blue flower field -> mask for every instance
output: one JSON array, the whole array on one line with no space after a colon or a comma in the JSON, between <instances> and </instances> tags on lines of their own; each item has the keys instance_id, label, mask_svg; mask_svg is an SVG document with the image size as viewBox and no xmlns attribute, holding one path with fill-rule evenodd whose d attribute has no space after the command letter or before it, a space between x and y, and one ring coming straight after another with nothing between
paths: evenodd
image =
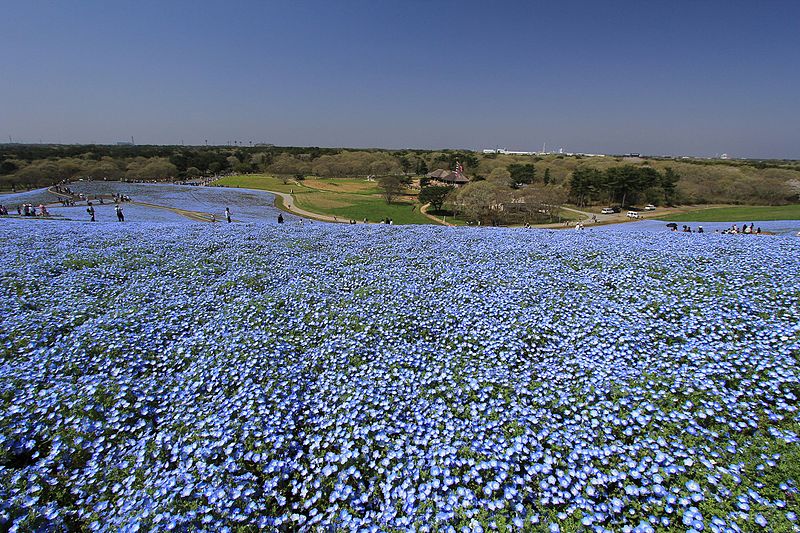
<instances>
[{"instance_id":1,"label":"blue flower field","mask_svg":"<svg viewBox=\"0 0 800 533\"><path fill-rule=\"evenodd\" d=\"M215 224L163 222L97 223L6 219L0 225L0 356L0 530L250 531L263 530L478 531L796 531L800 504L800 240L794 237L636 232L593 232L379 225L275 224L271 223ZM218 200L197 197L198 210Z\"/></svg>"}]
</instances>

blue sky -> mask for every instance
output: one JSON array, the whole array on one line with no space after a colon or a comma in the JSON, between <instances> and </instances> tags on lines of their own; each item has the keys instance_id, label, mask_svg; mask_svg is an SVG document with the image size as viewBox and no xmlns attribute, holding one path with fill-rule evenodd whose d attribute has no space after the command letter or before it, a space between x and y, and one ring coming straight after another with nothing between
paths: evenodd
<instances>
[{"instance_id":1,"label":"blue sky","mask_svg":"<svg viewBox=\"0 0 800 533\"><path fill-rule=\"evenodd\" d=\"M135 138L137 143L225 144L230 141L301 145L404 148L480 148L538 149L543 146L583 152L712 155L724 152L736 157L800 157L800 1L722 1L484 2L452 1L227 2L177 1L3 2L0 25L0 141L111 142Z\"/></svg>"}]
</instances>

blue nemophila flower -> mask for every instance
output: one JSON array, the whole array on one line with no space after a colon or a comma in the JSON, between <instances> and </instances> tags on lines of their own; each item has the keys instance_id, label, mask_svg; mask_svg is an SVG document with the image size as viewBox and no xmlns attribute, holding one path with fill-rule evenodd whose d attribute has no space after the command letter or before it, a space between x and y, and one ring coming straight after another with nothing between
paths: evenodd
<instances>
[{"instance_id":1,"label":"blue nemophila flower","mask_svg":"<svg viewBox=\"0 0 800 533\"><path fill-rule=\"evenodd\" d=\"M790 479L779 480L780 499L763 490L766 479L779 477L786 458L773 451L795 443L799 336L797 241L778 238L685 240L643 235L575 234L492 229L303 226L242 225L237 228L142 223L112 227L9 221L0 230L5 253L0 287L4 301L15 302L0 317L0 407L4 421L0 442L5 468L0 471L0 519L31 529L27 516L98 518L111 529L223 529L250 522L267 529L406 529L422 523L443 530L543 522L564 529L577 523L594 531L647 531L651 528L733 529L754 504L771 520L797 520L787 509L798 489ZM737 509L731 516L703 517L695 506L711 499ZM48 301L36 310L18 303Z\"/></svg>"}]
</instances>

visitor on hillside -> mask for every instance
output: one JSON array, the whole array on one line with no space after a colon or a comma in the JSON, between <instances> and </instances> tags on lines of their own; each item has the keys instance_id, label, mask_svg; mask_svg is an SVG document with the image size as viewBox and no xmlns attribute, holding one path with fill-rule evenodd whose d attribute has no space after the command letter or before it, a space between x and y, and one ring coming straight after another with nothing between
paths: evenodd
<instances>
[{"instance_id":1,"label":"visitor on hillside","mask_svg":"<svg viewBox=\"0 0 800 533\"><path fill-rule=\"evenodd\" d=\"M92 204L92 202L88 202L87 212L90 216L90 220L91 222L95 222L96 221L95 216L95 210Z\"/></svg>"},{"instance_id":2,"label":"visitor on hillside","mask_svg":"<svg viewBox=\"0 0 800 533\"><path fill-rule=\"evenodd\" d=\"M227 206L225 209L225 216L228 223L230 223L232 222L230 210Z\"/></svg>"},{"instance_id":3,"label":"visitor on hillside","mask_svg":"<svg viewBox=\"0 0 800 533\"><path fill-rule=\"evenodd\" d=\"M759 227L757 227L756 232L757 235L760 235L761 233L761 228Z\"/></svg>"},{"instance_id":4,"label":"visitor on hillside","mask_svg":"<svg viewBox=\"0 0 800 533\"><path fill-rule=\"evenodd\" d=\"M212 224L216 222L216 218L214 214L212 212L210 220Z\"/></svg>"},{"instance_id":5,"label":"visitor on hillside","mask_svg":"<svg viewBox=\"0 0 800 533\"><path fill-rule=\"evenodd\" d=\"M701 226L699 226L697 232L698 233L704 233L703 227Z\"/></svg>"},{"instance_id":6,"label":"visitor on hillside","mask_svg":"<svg viewBox=\"0 0 800 533\"><path fill-rule=\"evenodd\" d=\"M22 207L21 205L17 205L17 210L18 216L22 216Z\"/></svg>"},{"instance_id":7,"label":"visitor on hillside","mask_svg":"<svg viewBox=\"0 0 800 533\"><path fill-rule=\"evenodd\" d=\"M118 203L115 207L116 214L119 222L124 222L124 214L122 208Z\"/></svg>"},{"instance_id":8,"label":"visitor on hillside","mask_svg":"<svg viewBox=\"0 0 800 533\"><path fill-rule=\"evenodd\" d=\"M284 219L281 213L280 212L277 218L277 222L280 224L284 223Z\"/></svg>"}]
</instances>

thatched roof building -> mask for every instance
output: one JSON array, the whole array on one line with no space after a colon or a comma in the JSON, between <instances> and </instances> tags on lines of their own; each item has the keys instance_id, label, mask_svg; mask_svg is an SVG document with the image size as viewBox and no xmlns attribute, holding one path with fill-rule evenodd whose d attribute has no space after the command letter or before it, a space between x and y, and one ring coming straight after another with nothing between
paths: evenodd
<instances>
[{"instance_id":1,"label":"thatched roof building","mask_svg":"<svg viewBox=\"0 0 800 533\"><path fill-rule=\"evenodd\" d=\"M458 186L468 183L470 180L460 173L444 169L437 169L425 175L432 180L440 182L444 184Z\"/></svg>"}]
</instances>

